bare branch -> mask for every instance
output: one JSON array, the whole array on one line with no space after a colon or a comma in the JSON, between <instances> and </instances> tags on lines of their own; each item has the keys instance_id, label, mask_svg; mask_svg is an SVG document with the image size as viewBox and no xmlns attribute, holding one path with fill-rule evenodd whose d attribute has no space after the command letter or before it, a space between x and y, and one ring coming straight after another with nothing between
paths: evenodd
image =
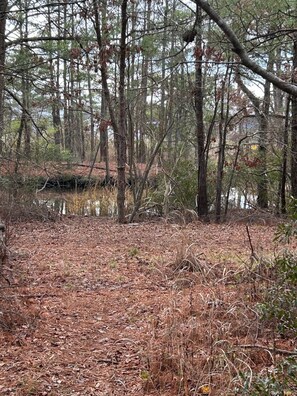
<instances>
[{"instance_id":1,"label":"bare branch","mask_svg":"<svg viewBox=\"0 0 297 396\"><path fill-rule=\"evenodd\" d=\"M63 41L67 40L71 41L75 41L79 40L79 37L75 36L74 37L68 36L62 36L54 37L43 36L39 37L25 37L21 38L8 42L5 44L6 48L11 46L30 42L50 41Z\"/></svg>"},{"instance_id":2,"label":"bare branch","mask_svg":"<svg viewBox=\"0 0 297 396\"><path fill-rule=\"evenodd\" d=\"M251 345L247 344L249 345L239 345L240 348L249 349L257 349L266 350L269 352L281 355L292 356L297 356L297 351L292 351L275 348L263 346L261 345Z\"/></svg>"},{"instance_id":3,"label":"bare branch","mask_svg":"<svg viewBox=\"0 0 297 396\"><path fill-rule=\"evenodd\" d=\"M297 86L282 79L278 77L272 73L266 70L259 65L250 58L246 50L235 33L228 25L225 21L210 5L206 0L192 0L206 12L209 16L218 26L222 31L233 46L232 50L238 55L241 60L242 64L255 73L259 75L265 79L269 81L275 86L281 90L290 94L297 97Z\"/></svg>"},{"instance_id":4,"label":"bare branch","mask_svg":"<svg viewBox=\"0 0 297 396\"><path fill-rule=\"evenodd\" d=\"M48 141L41 130L40 129L34 120L32 116L29 111L25 108L21 102L14 93L7 88L5 87L4 89L19 105L29 117L34 126L40 135L48 142Z\"/></svg>"}]
</instances>

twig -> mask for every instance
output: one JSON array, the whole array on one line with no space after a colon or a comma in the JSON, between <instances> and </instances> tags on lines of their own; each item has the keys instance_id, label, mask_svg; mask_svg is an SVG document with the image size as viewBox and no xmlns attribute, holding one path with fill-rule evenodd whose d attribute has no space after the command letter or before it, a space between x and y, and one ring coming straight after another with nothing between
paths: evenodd
<instances>
[{"instance_id":1,"label":"twig","mask_svg":"<svg viewBox=\"0 0 297 396\"><path fill-rule=\"evenodd\" d=\"M38 193L43 191L46 187L49 180L49 176L48 176L43 186L39 189L37 189L35 193L37 194Z\"/></svg>"},{"instance_id":2,"label":"twig","mask_svg":"<svg viewBox=\"0 0 297 396\"><path fill-rule=\"evenodd\" d=\"M116 363L111 359L99 359L98 358L97 363L105 363L109 365Z\"/></svg>"},{"instance_id":3,"label":"twig","mask_svg":"<svg viewBox=\"0 0 297 396\"><path fill-rule=\"evenodd\" d=\"M41 298L54 297L58 297L58 295L52 294L21 294L17 294L15 295L1 296L1 299L6 299L23 298Z\"/></svg>"},{"instance_id":4,"label":"twig","mask_svg":"<svg viewBox=\"0 0 297 396\"><path fill-rule=\"evenodd\" d=\"M15 94L6 87L5 86L5 91L17 102L22 109L29 117L32 123L42 138L48 143L49 143L48 139L44 136L44 134L37 124L36 123L32 115L28 110L21 102Z\"/></svg>"},{"instance_id":5,"label":"twig","mask_svg":"<svg viewBox=\"0 0 297 396\"><path fill-rule=\"evenodd\" d=\"M256 253L255 252L252 242L250 234L248 225L246 225L246 229L248 237L250 247L251 251L251 255L250 258L253 259L258 260L258 257Z\"/></svg>"},{"instance_id":6,"label":"twig","mask_svg":"<svg viewBox=\"0 0 297 396\"><path fill-rule=\"evenodd\" d=\"M248 344L246 345L239 345L240 348L249 349L260 349L268 351L275 354L291 356L297 356L297 351L292 351L275 348L268 347L260 345L256 345Z\"/></svg>"},{"instance_id":7,"label":"twig","mask_svg":"<svg viewBox=\"0 0 297 396\"><path fill-rule=\"evenodd\" d=\"M70 165L75 166L89 168L104 170L106 170L106 167L102 166L94 165L96 164L92 165L77 163L73 163ZM115 172L117 171L113 169L109 169L111 170L110 171Z\"/></svg>"}]
</instances>

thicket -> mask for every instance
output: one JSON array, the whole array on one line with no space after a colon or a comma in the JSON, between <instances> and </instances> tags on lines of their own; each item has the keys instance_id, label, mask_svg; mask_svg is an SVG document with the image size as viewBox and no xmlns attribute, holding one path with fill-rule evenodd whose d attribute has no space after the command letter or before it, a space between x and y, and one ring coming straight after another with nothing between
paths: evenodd
<instances>
[{"instance_id":1,"label":"thicket","mask_svg":"<svg viewBox=\"0 0 297 396\"><path fill-rule=\"evenodd\" d=\"M217 394L218 390L224 395L277 396L292 396L297 394L297 352L296 347L297 325L297 256L283 244L291 238L296 238L297 221L296 200L291 200L290 218L277 228L276 239L280 252L274 257L262 257L255 250L252 242L253 236L247 225L247 239L251 243L251 260L231 265L235 257L222 258L218 264L212 264L195 243L182 240L177 248L176 259L170 267L170 275L166 275L173 281L172 305L166 307L158 313L156 320L152 321L151 328L152 336L146 352L148 368L141 373L146 389L172 389L175 395ZM205 298L196 293L197 284L209 291ZM184 292L189 297L183 298Z\"/></svg>"},{"instance_id":2,"label":"thicket","mask_svg":"<svg viewBox=\"0 0 297 396\"><path fill-rule=\"evenodd\" d=\"M262 283L266 284L261 293L261 300L256 306L260 321L266 328L270 329L276 338L287 340L291 340L294 346L297 335L297 254L286 248L283 253L279 254L272 262L259 263L260 274L263 278ZM240 394L253 396L272 395L276 396L289 395L295 395L297 391L297 351L295 347L295 351L278 351L282 358L277 363L262 373L253 376L241 374L246 380L244 388ZM289 221L283 224L279 225L276 235L276 240L286 243L297 236L296 230L297 222L297 200L291 197L289 208ZM272 350L271 354L277 354L278 352ZM263 273L263 266L265 269Z\"/></svg>"}]
</instances>

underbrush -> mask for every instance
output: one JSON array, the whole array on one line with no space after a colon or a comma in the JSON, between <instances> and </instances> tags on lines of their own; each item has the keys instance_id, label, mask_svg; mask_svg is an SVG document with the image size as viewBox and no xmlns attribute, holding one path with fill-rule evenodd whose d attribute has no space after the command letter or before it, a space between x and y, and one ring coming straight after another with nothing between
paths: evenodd
<instances>
[{"instance_id":1,"label":"underbrush","mask_svg":"<svg viewBox=\"0 0 297 396\"><path fill-rule=\"evenodd\" d=\"M51 210L43 203L31 195L26 194L15 197L10 197L6 195L1 194L0 214L0 218L4 220L9 222L28 221L54 221L58 219L58 215L55 211Z\"/></svg>"},{"instance_id":2,"label":"underbrush","mask_svg":"<svg viewBox=\"0 0 297 396\"><path fill-rule=\"evenodd\" d=\"M241 374L243 381L243 387L240 389L238 394L246 396L295 396L297 389L297 363L295 357L292 357L283 359L275 365L271 367L265 368L259 373L252 376L242 373Z\"/></svg>"},{"instance_id":3,"label":"underbrush","mask_svg":"<svg viewBox=\"0 0 297 396\"><path fill-rule=\"evenodd\" d=\"M255 312L249 312L240 300L232 302L229 295L226 299L224 291L218 297L211 293L204 300L199 296L198 289L193 287L186 295L184 291L175 292L172 297L172 304L161 309L159 315L152 321L150 331L152 335L146 353L146 367L142 374L143 379L146 375L144 387L146 391L157 390L161 393L169 389L172 395L232 395L236 387L243 388L243 381L239 373L247 371L251 372L260 364L271 365L271 355L262 351L261 353L245 349L246 342L255 343L254 335L257 330L257 320Z\"/></svg>"},{"instance_id":4,"label":"underbrush","mask_svg":"<svg viewBox=\"0 0 297 396\"><path fill-rule=\"evenodd\" d=\"M0 329L7 333L20 333L22 338L26 338L36 327L39 316L38 310L33 306L30 296L25 288L18 289L17 293L13 287L2 288L0 285L1 292L0 293Z\"/></svg>"},{"instance_id":5,"label":"underbrush","mask_svg":"<svg viewBox=\"0 0 297 396\"><path fill-rule=\"evenodd\" d=\"M28 182L25 186L20 185L18 179L6 180L2 188L0 195L0 220L7 223L19 221L28 221L35 220L39 221L56 220L58 216L43 203L39 201L36 189L36 184Z\"/></svg>"},{"instance_id":6,"label":"underbrush","mask_svg":"<svg viewBox=\"0 0 297 396\"><path fill-rule=\"evenodd\" d=\"M21 332L23 338L35 328L38 317L38 312L32 303L30 295L28 291L28 285L24 282L25 276L22 267L17 267L15 257L18 254L12 252L12 235L10 223L8 223L1 225L0 240L1 249L0 250L0 330L7 333Z\"/></svg>"},{"instance_id":7,"label":"underbrush","mask_svg":"<svg viewBox=\"0 0 297 396\"><path fill-rule=\"evenodd\" d=\"M267 265L269 273L269 283L262 292L261 301L256 307L265 326L271 328L283 338L297 337L297 256L290 252L286 251L284 253L274 259L272 263L268 263Z\"/></svg>"},{"instance_id":8,"label":"underbrush","mask_svg":"<svg viewBox=\"0 0 297 396\"><path fill-rule=\"evenodd\" d=\"M151 319L149 331L151 335L145 354L145 364L141 374L146 392L157 391L162 394L167 392L178 396L209 395L293 396L297 395L297 353L296 346L297 324L297 257L287 250L273 259L258 258L252 246L251 260L240 268L227 268L222 264L210 264L194 244L182 240L181 245L177 247L176 258L169 267L172 274L172 296L170 305L161 307L156 316Z\"/></svg>"}]
</instances>

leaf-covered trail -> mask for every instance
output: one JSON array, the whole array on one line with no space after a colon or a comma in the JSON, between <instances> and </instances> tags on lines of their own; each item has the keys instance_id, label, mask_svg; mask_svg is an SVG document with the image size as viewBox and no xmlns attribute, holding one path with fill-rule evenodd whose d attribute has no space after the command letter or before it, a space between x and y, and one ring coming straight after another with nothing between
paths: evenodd
<instances>
[{"instance_id":1,"label":"leaf-covered trail","mask_svg":"<svg viewBox=\"0 0 297 396\"><path fill-rule=\"evenodd\" d=\"M126 225L120 225L109 219L81 218L66 219L56 223L35 223L23 224L13 227L11 262L19 280L27 285L25 295L21 286L13 289L18 297L17 301L25 300L29 315L23 321L21 329L1 333L0 372L0 395L119 395L166 394L165 390L145 386L149 345L154 336L160 317L170 307L177 294L181 305L189 301L189 296L195 294L200 311L206 310L210 300L225 292L224 286L202 284L197 275L193 273L190 283L182 286L183 278L173 274L170 265L176 260L177 252L186 246L194 246L196 254L211 265L224 266L227 270L239 266L251 253L244 225L221 225L193 223L188 225L167 224L163 221ZM259 252L271 250L274 227L255 226L250 229L255 249Z\"/></svg>"}]
</instances>

